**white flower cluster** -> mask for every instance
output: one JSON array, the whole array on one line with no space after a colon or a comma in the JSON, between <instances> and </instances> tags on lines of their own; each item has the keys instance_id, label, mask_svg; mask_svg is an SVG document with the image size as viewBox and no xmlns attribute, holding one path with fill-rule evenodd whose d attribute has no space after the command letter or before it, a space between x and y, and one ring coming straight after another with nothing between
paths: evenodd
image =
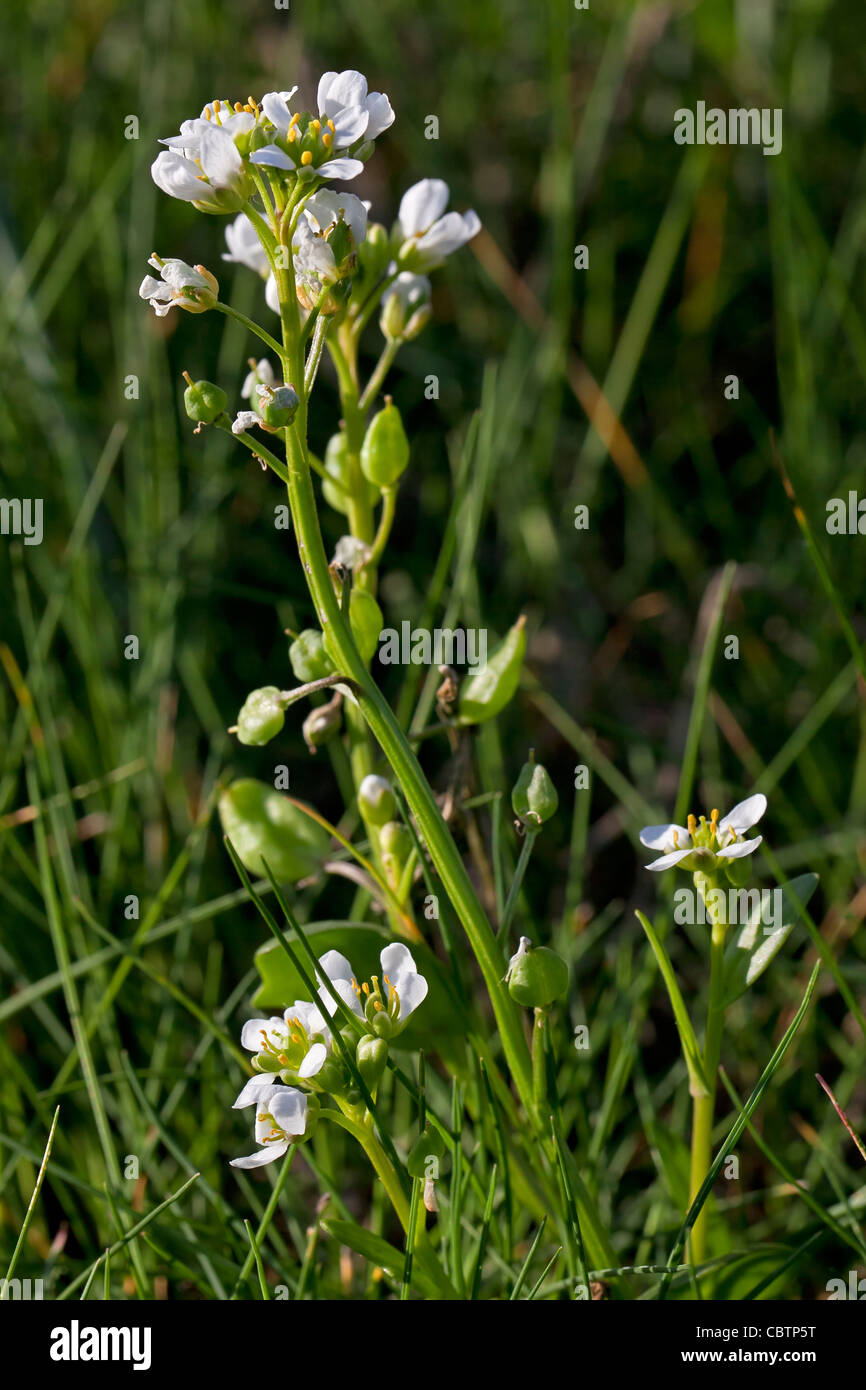
<instances>
[{"instance_id":1,"label":"white flower cluster","mask_svg":"<svg viewBox=\"0 0 866 1390\"><path fill-rule=\"evenodd\" d=\"M309 1104L308 1093L284 1082L284 1078L302 1080L315 1089L334 1048L332 1020L338 1005L325 984L318 990L320 1004L298 1000L280 1016L247 1020L241 1033L241 1044L253 1053L257 1073L244 1086L233 1105L235 1109L256 1106L255 1138L260 1147L251 1155L232 1160L233 1167L256 1168L275 1161L307 1130ZM329 980L336 993L358 1019L369 1023L380 1013L385 1024L379 1035L396 1036L428 994L427 980L420 974L406 945L393 942L380 952L381 980L374 978L371 985L359 985L348 959L336 950L329 951L318 960L319 972Z\"/></svg>"},{"instance_id":2,"label":"white flower cluster","mask_svg":"<svg viewBox=\"0 0 866 1390\"><path fill-rule=\"evenodd\" d=\"M367 237L369 205L353 195L320 187L325 180L350 180L360 174L377 138L394 123L394 112L385 93L369 92L366 78L355 70L325 73L318 83L316 113L294 108L297 88L266 93L260 103L249 97L245 103L214 99L196 118L182 122L179 134L160 141L166 146L151 166L152 178L164 192L209 213L238 214L227 227L224 260L248 266L266 280L267 305L280 312L273 256L262 240L254 219L261 217L250 201L258 192L266 213L290 206L292 263L299 302L306 311L335 312L338 306L328 291L355 270L358 249ZM476 212L448 212L449 186L441 179L422 179L403 195L383 266L382 329L388 338L413 337L429 317L430 284L425 275L478 233L481 224ZM172 307L201 308L195 296L173 293L148 276L139 291L160 316Z\"/></svg>"}]
</instances>

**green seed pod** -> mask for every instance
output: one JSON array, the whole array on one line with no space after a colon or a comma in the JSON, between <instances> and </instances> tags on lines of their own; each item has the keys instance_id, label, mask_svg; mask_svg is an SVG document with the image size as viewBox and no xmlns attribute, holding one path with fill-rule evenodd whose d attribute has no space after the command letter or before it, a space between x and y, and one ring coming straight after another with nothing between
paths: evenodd
<instances>
[{"instance_id":1,"label":"green seed pod","mask_svg":"<svg viewBox=\"0 0 866 1390\"><path fill-rule=\"evenodd\" d=\"M438 1165L445 1152L445 1143L439 1132L428 1128L414 1142L407 1159L407 1170L412 1177L422 1179L438 1175ZM431 1173L432 1161L435 1161L435 1173Z\"/></svg>"},{"instance_id":2,"label":"green seed pod","mask_svg":"<svg viewBox=\"0 0 866 1390\"><path fill-rule=\"evenodd\" d=\"M334 737L340 728L342 717L339 696L337 702L331 701L312 710L305 719L302 726L303 737L308 748L311 752L324 745Z\"/></svg>"},{"instance_id":3,"label":"green seed pod","mask_svg":"<svg viewBox=\"0 0 866 1390\"><path fill-rule=\"evenodd\" d=\"M343 484L349 485L350 480L347 438L344 431L332 436L326 448L324 460L325 472ZM349 494L345 487L339 487L325 479L322 484L323 496L330 506L343 515L347 515ZM366 490L369 505L374 506L379 497L379 489L364 480L363 485Z\"/></svg>"},{"instance_id":4,"label":"green seed pod","mask_svg":"<svg viewBox=\"0 0 866 1390\"><path fill-rule=\"evenodd\" d=\"M358 1069L367 1086L371 1091L375 1089L385 1069L389 1053L388 1042L383 1038L368 1034L358 1040L356 1056Z\"/></svg>"},{"instance_id":5,"label":"green seed pod","mask_svg":"<svg viewBox=\"0 0 866 1390\"><path fill-rule=\"evenodd\" d=\"M530 750L529 760L524 764L512 791L512 805L515 815L527 826L539 826L555 814L558 807L558 795L550 777L545 768L534 761L534 751Z\"/></svg>"},{"instance_id":6,"label":"green seed pod","mask_svg":"<svg viewBox=\"0 0 866 1390\"><path fill-rule=\"evenodd\" d=\"M540 1008L547 1007L567 993L569 979L567 965L557 953L546 947L533 948L528 938L522 937L517 951L510 961L506 976L510 996L521 1006Z\"/></svg>"},{"instance_id":7,"label":"green seed pod","mask_svg":"<svg viewBox=\"0 0 866 1390\"><path fill-rule=\"evenodd\" d=\"M273 685L251 691L238 715L237 724L237 737L242 744L249 746L264 746L282 730L285 720L285 716L279 689Z\"/></svg>"},{"instance_id":8,"label":"green seed pod","mask_svg":"<svg viewBox=\"0 0 866 1390\"><path fill-rule=\"evenodd\" d=\"M483 668L468 677L461 686L458 705L458 723L465 725L479 724L498 715L511 699L517 688L526 650L525 619L522 615L510 629Z\"/></svg>"},{"instance_id":9,"label":"green seed pod","mask_svg":"<svg viewBox=\"0 0 866 1390\"><path fill-rule=\"evenodd\" d=\"M289 645L289 660L296 679L303 684L323 678L334 673L335 667L324 646L324 639L321 631L313 629L304 629Z\"/></svg>"},{"instance_id":10,"label":"green seed pod","mask_svg":"<svg viewBox=\"0 0 866 1390\"><path fill-rule=\"evenodd\" d=\"M407 858L413 843L409 830L401 822L394 820L389 820L382 828L380 835L380 844L383 854L390 855L404 863Z\"/></svg>"},{"instance_id":11,"label":"green seed pod","mask_svg":"<svg viewBox=\"0 0 866 1390\"><path fill-rule=\"evenodd\" d=\"M394 818L397 812L397 802L390 784L380 776L369 774L362 781L358 790L358 801L364 820L373 826L381 827Z\"/></svg>"},{"instance_id":12,"label":"green seed pod","mask_svg":"<svg viewBox=\"0 0 866 1390\"><path fill-rule=\"evenodd\" d=\"M300 403L298 395L292 386L286 385L275 387L264 385L256 388L256 410L264 425L273 430L283 428L289 425L295 417Z\"/></svg>"},{"instance_id":13,"label":"green seed pod","mask_svg":"<svg viewBox=\"0 0 866 1390\"><path fill-rule=\"evenodd\" d=\"M184 407L189 418L198 423L211 424L227 410L228 400L226 393L218 386L207 380L193 382L187 377L190 383L184 391Z\"/></svg>"},{"instance_id":14,"label":"green seed pod","mask_svg":"<svg viewBox=\"0 0 866 1390\"><path fill-rule=\"evenodd\" d=\"M385 397L385 407L375 415L368 426L362 446L360 456L361 469L366 479L381 489L393 486L405 470L409 462L410 448L399 410L394 406L390 397Z\"/></svg>"},{"instance_id":15,"label":"green seed pod","mask_svg":"<svg viewBox=\"0 0 866 1390\"><path fill-rule=\"evenodd\" d=\"M285 797L266 784L253 779L239 779L220 796L218 807L222 827L244 866L252 875L264 875L263 860L267 862L277 879L282 882L295 882L313 871L327 854L329 841L326 832Z\"/></svg>"},{"instance_id":16,"label":"green seed pod","mask_svg":"<svg viewBox=\"0 0 866 1390\"><path fill-rule=\"evenodd\" d=\"M377 649L384 621L381 609L372 594L365 590L353 588L350 595L349 608L349 620L352 633L365 665L369 665ZM326 635L325 640L325 648L334 663L334 669L338 668L338 656Z\"/></svg>"}]
</instances>

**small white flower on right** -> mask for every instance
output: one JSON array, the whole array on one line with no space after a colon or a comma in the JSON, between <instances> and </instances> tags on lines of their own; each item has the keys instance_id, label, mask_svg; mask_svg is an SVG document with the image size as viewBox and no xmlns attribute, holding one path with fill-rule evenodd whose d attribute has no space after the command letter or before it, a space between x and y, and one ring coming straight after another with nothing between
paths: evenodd
<instances>
[{"instance_id":1,"label":"small white flower on right","mask_svg":"<svg viewBox=\"0 0 866 1390\"><path fill-rule=\"evenodd\" d=\"M423 272L442 264L448 255L461 247L480 231L482 223L473 209L463 214L446 211L450 193L447 183L439 179L424 179L414 185L403 195L398 212L397 227L403 241L397 255L398 263L406 269Z\"/></svg>"},{"instance_id":2,"label":"small white flower on right","mask_svg":"<svg viewBox=\"0 0 866 1390\"><path fill-rule=\"evenodd\" d=\"M663 851L663 855L644 867L652 871L662 871L678 864L690 871L704 869L716 860L739 859L752 854L762 842L762 836L747 840L743 837L764 815L767 805L764 794L755 794L738 804L725 816L720 819L718 810L713 810L709 821L703 816L698 820L691 814L686 827L674 824L645 827L640 833L640 840L647 848Z\"/></svg>"},{"instance_id":3,"label":"small white flower on right","mask_svg":"<svg viewBox=\"0 0 866 1390\"><path fill-rule=\"evenodd\" d=\"M377 1017L387 1019L392 1037L401 1031L409 1017L428 995L428 982L418 971L409 949L403 943L391 943L380 952L381 980L373 975L370 983L359 984L348 959L336 950L329 951L319 959L319 966L343 1001L360 1018L372 1023ZM329 1015L334 1015L337 1006L328 989L322 985L318 994Z\"/></svg>"}]
</instances>

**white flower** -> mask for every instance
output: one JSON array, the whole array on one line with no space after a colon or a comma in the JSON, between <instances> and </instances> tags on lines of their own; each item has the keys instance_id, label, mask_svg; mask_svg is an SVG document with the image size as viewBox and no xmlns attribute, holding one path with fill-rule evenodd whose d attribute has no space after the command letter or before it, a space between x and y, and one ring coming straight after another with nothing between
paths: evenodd
<instances>
[{"instance_id":1,"label":"white flower","mask_svg":"<svg viewBox=\"0 0 866 1390\"><path fill-rule=\"evenodd\" d=\"M753 854L762 841L761 836L746 841L743 836L760 820L767 808L766 796L755 794L738 804L721 820L717 810L712 812L709 822L702 816L699 823L694 816L689 816L687 827L672 824L646 827L640 832L640 840L648 848L663 851L663 855L645 867L653 871L662 871L690 858L690 863L682 865L689 870L703 869L705 864L711 867L715 859L737 859Z\"/></svg>"},{"instance_id":2,"label":"white flower","mask_svg":"<svg viewBox=\"0 0 866 1390\"><path fill-rule=\"evenodd\" d=\"M241 1045L255 1054L257 1067L263 1072L288 1071L305 1080L318 1075L327 1057L331 1036L326 1020L317 1005L303 1001L297 1001L281 1015L268 1018L255 1018L245 1022L241 1035ZM258 1078L253 1078L242 1090L235 1106L250 1103L245 1099Z\"/></svg>"},{"instance_id":3,"label":"white flower","mask_svg":"<svg viewBox=\"0 0 866 1390\"><path fill-rule=\"evenodd\" d=\"M445 213L449 198L449 186L441 179L424 179L407 190L401 201L398 214L398 230L404 241L397 256L400 263L415 271L431 269L441 264L446 257L476 235L481 227L480 219L472 209L461 215L455 212Z\"/></svg>"},{"instance_id":4,"label":"white flower","mask_svg":"<svg viewBox=\"0 0 866 1390\"><path fill-rule=\"evenodd\" d=\"M293 1087L273 1083L264 1076L257 1076L245 1087L233 1108L244 1108L250 1105L256 1105L255 1139L262 1147L251 1155L231 1160L231 1165L243 1169L257 1168L273 1162L285 1154L293 1140L303 1135L306 1129L308 1100L305 1094Z\"/></svg>"},{"instance_id":5,"label":"white flower","mask_svg":"<svg viewBox=\"0 0 866 1390\"><path fill-rule=\"evenodd\" d=\"M311 119L291 111L290 103L295 91L268 93L262 100L263 112L275 131L275 141L251 154L252 162L294 173L306 169L317 177L341 180L352 179L364 169L362 160L339 153L358 145L363 139L372 140L394 122L394 114L387 97L380 93L368 93L366 79L359 72L348 71L341 73L328 72L321 78L318 90L318 118Z\"/></svg>"},{"instance_id":6,"label":"white flower","mask_svg":"<svg viewBox=\"0 0 866 1390\"><path fill-rule=\"evenodd\" d=\"M351 193L339 193L333 190L321 189L306 201L303 207L303 214L315 234L326 238L340 221L351 230L355 246L359 245L366 236L368 204Z\"/></svg>"},{"instance_id":7,"label":"white flower","mask_svg":"<svg viewBox=\"0 0 866 1390\"><path fill-rule=\"evenodd\" d=\"M213 275L202 266L191 267L183 261L175 258L163 259L153 254L147 263L158 270L161 278L157 280L152 276L145 276L139 288L140 297L149 302L157 316L164 317L173 306L197 313L212 308L219 294L218 283Z\"/></svg>"},{"instance_id":8,"label":"white flower","mask_svg":"<svg viewBox=\"0 0 866 1390\"><path fill-rule=\"evenodd\" d=\"M156 185L170 196L193 203L203 211L222 213L237 210L246 200L250 189L249 178L234 140L226 128L206 121L185 123L192 128L172 140L187 142L181 146L161 152L151 167L151 174Z\"/></svg>"},{"instance_id":9,"label":"white flower","mask_svg":"<svg viewBox=\"0 0 866 1390\"><path fill-rule=\"evenodd\" d=\"M261 424L260 416L252 411L242 411L237 414L231 428L233 434L237 435L241 434L254 427Z\"/></svg>"},{"instance_id":10,"label":"white flower","mask_svg":"<svg viewBox=\"0 0 866 1390\"><path fill-rule=\"evenodd\" d=\"M226 227L225 236L228 251L221 254L224 261L238 263L253 270L264 278L270 273L270 263L253 224L245 214L241 213Z\"/></svg>"},{"instance_id":11,"label":"white flower","mask_svg":"<svg viewBox=\"0 0 866 1390\"><path fill-rule=\"evenodd\" d=\"M391 943L380 952L381 982L374 976L370 984L359 985L349 961L336 950L329 951L319 959L319 965L343 1001L358 1017L370 1022L379 1014L384 1014L389 1020L394 1034L401 1030L411 1014L428 995L428 982L418 971L408 947L401 943ZM328 989L323 985L318 993L330 1016L334 1014L337 1006Z\"/></svg>"},{"instance_id":12,"label":"white flower","mask_svg":"<svg viewBox=\"0 0 866 1390\"><path fill-rule=\"evenodd\" d=\"M328 72L321 77L318 85L317 102L320 116L337 120L338 115L348 109L361 108L366 112L367 120L362 132L368 140L374 140L394 123L395 114L386 95L378 92L368 93L366 77L354 70L346 70L340 73Z\"/></svg>"}]
</instances>

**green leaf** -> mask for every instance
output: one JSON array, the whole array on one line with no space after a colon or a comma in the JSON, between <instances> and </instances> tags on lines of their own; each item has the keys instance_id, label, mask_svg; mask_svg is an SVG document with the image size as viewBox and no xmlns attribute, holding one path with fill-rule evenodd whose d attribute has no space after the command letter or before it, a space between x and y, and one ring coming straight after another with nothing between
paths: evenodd
<instances>
[{"instance_id":1,"label":"green leaf","mask_svg":"<svg viewBox=\"0 0 866 1390\"><path fill-rule=\"evenodd\" d=\"M323 1218L320 1225L335 1239L361 1255L371 1263L382 1268L397 1285L402 1281L405 1259L404 1253L379 1236L372 1233L351 1220ZM426 1298L456 1300L458 1295L430 1250L423 1248L415 1248L411 1274L412 1285Z\"/></svg>"},{"instance_id":2,"label":"green leaf","mask_svg":"<svg viewBox=\"0 0 866 1390\"><path fill-rule=\"evenodd\" d=\"M425 944L419 942L403 943L408 945L419 972L428 980L428 995L407 1026L392 1043L393 1047L415 1050L420 1046L437 1047L437 1038L452 1038L467 1033L467 1020L454 995L446 970ZM379 956L382 948L396 939L383 928L353 921L328 920L304 925L304 933L317 958L331 950L338 950L350 961L359 983L381 973ZM263 981L253 999L253 1007L259 1009L284 1009L296 1000L305 998L308 992L292 963L277 941L271 939L256 951L255 962Z\"/></svg>"},{"instance_id":3,"label":"green leaf","mask_svg":"<svg viewBox=\"0 0 866 1390\"><path fill-rule=\"evenodd\" d=\"M666 985L672 1006L689 1077L691 1095L695 1097L706 1096L709 1092L704 1073L700 1049L669 958L661 941L646 917L641 911L635 912L648 938Z\"/></svg>"},{"instance_id":4,"label":"green leaf","mask_svg":"<svg viewBox=\"0 0 866 1390\"><path fill-rule=\"evenodd\" d=\"M817 874L806 872L775 890L782 894L782 924L768 933L761 930L761 910L760 905L753 911L736 940L731 943L726 953L725 980L725 1006L741 996L764 972L783 945L799 920L819 881Z\"/></svg>"}]
</instances>

